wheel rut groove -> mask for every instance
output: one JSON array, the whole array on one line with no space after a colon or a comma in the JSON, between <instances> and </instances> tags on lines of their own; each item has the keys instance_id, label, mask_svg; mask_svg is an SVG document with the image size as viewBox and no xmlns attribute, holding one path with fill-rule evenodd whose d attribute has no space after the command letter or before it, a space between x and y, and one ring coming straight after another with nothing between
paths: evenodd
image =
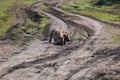
<instances>
[{"instance_id":1,"label":"wheel rut groove","mask_svg":"<svg viewBox=\"0 0 120 80\"><path fill-rule=\"evenodd\" d=\"M4 62L2 66L0 66L0 76L0 80L19 79L19 76L20 76L25 80L27 76L23 76L22 73L27 74L33 74L30 80L56 80L56 79L61 80L77 80L77 78L78 77L80 79L78 80L82 80L87 72L95 65L99 64L99 61L97 62L94 61L100 59L98 58L93 58L91 57L94 52L98 49L98 45L102 44L101 43L106 37L101 34L101 32L104 32L103 27L104 25L99 22L94 20L80 15L72 14L74 16L70 16L64 13L65 12L60 9L55 7L54 6L50 12L46 11L43 11L39 9L39 4L42 4L39 2L37 2L31 5L33 6L29 7L34 11L45 14L46 16L50 18L50 31L55 28L58 28L64 31L68 32L68 34L71 34L71 32L76 32L74 31L78 32L82 30L86 32L87 34L84 39L74 41L74 39L70 44L63 46L56 46L52 44L48 43L48 41L46 41L34 40L29 43L28 44L27 48L23 51L22 51L18 54L13 55L8 61ZM85 74L84 75L80 74L81 77L78 76L75 78L74 77L75 75L81 73L79 72L83 70ZM76 22L76 18L80 20L80 22ZM73 35L69 37L71 37L71 38L77 34L73 33ZM14 74L18 73L21 75L18 76ZM31 57L34 55L36 57ZM33 72L31 70L32 68ZM28 70L28 72L25 71ZM75 18L75 19L71 19L74 18ZM91 24L94 23L96 24ZM38 76L36 75L39 74Z\"/></svg>"}]
</instances>

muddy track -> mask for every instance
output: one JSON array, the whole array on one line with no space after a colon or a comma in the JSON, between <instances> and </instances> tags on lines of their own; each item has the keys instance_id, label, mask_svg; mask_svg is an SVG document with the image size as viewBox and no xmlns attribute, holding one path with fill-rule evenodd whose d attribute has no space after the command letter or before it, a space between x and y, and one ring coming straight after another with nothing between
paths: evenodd
<instances>
[{"instance_id":1,"label":"muddy track","mask_svg":"<svg viewBox=\"0 0 120 80\"><path fill-rule=\"evenodd\" d=\"M106 38L106 34L104 28L103 29L104 25L103 24L90 18L75 14L71 13L68 13L72 15L72 16L65 14L66 12L58 8L54 7L52 9L50 12L46 11L42 11L39 9L39 5L40 4L37 3L33 4L34 8L30 8L34 11L45 14L50 20L50 30L57 28L63 31L65 31L69 33L69 35L72 34L70 37L71 38L75 36L79 36L79 34L75 34L75 32L78 33L82 30L86 32L87 33L85 37L86 38L84 38L80 40L73 40L70 44L63 46L58 46L48 43L48 41L33 40L29 43L27 43L27 47L23 50L19 52L11 57L6 62L2 63L2 66L0 66L0 80L10 80L10 79L14 80L18 79L17 80L23 79L21 80L57 80L86 80L85 76L86 77L93 74L85 75L93 68L102 62L109 59L110 58L103 58L103 59L94 57L96 58L90 57L92 56L94 52L96 52L99 47L101 47L102 43Z\"/></svg>"},{"instance_id":2,"label":"muddy track","mask_svg":"<svg viewBox=\"0 0 120 80\"><path fill-rule=\"evenodd\" d=\"M31 5L31 9L32 7L36 7L36 5L44 4L48 6L48 5L51 5L52 6L60 7L60 6L62 2L64 3L63 0L60 1L54 1L53 3L52 1L39 1ZM113 26L117 28L120 28L120 24L111 21L104 21L104 20L101 20L91 16L85 15L84 14L80 14L80 15L85 16L94 19L95 20L105 24L108 24ZM74 14L77 14L77 13L74 13ZM79 15L79 14L78 14Z\"/></svg>"},{"instance_id":3,"label":"muddy track","mask_svg":"<svg viewBox=\"0 0 120 80\"><path fill-rule=\"evenodd\" d=\"M91 18L102 23L107 24L108 24L117 28L120 29L120 24L110 21L101 20L91 16L80 14L81 15ZM76 13L75 12L75 14L76 14Z\"/></svg>"}]
</instances>

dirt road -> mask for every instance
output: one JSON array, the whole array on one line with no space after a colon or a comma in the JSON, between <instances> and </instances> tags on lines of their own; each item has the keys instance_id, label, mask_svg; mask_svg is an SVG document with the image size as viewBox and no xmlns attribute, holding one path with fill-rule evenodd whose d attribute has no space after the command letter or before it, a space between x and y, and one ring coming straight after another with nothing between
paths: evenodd
<instances>
[{"instance_id":1,"label":"dirt road","mask_svg":"<svg viewBox=\"0 0 120 80\"><path fill-rule=\"evenodd\" d=\"M112 69L113 68L119 69L120 63L120 62L116 60L117 64L115 64L113 59L117 56L115 55L100 57L95 55L96 53L95 52L102 46L104 42L107 38L108 34L107 34L103 24L90 18L75 14L66 12L56 7L53 7L51 11L43 11L39 9L39 2L38 4L34 4L35 8L31 9L34 11L45 14L46 16L50 18L50 31L54 28L61 29L59 30L66 31L70 35L70 39L74 38L74 39L70 44L63 46L59 46L52 44L48 43L48 40L44 41L41 41L37 39L33 40L29 43L28 43L20 50L11 54L13 56L7 57L7 61L1 62L0 71L0 80L91 80L102 80L101 75L103 76L106 74L100 74L100 70L104 69L104 71L108 70L108 71ZM85 34L81 37L77 37L80 36L80 31L84 31ZM119 54L119 48L117 51L118 51ZM68 16L71 15L73 16ZM95 56L93 57L94 54Z\"/></svg>"}]
</instances>

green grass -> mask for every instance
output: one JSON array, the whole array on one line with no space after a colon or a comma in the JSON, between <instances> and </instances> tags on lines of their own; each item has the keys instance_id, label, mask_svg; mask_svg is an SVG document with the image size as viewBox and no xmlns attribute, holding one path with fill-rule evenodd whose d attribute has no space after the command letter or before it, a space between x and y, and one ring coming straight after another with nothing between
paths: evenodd
<instances>
[{"instance_id":1,"label":"green grass","mask_svg":"<svg viewBox=\"0 0 120 80\"><path fill-rule=\"evenodd\" d=\"M4 36L7 30L15 23L16 19L16 17L14 11L17 10L15 11L19 10L19 7L17 7L21 4L29 5L32 4L32 3L38 1L36 0L0 0L0 36ZM11 9L14 8L16 9Z\"/></svg>"},{"instance_id":2,"label":"green grass","mask_svg":"<svg viewBox=\"0 0 120 80\"><path fill-rule=\"evenodd\" d=\"M108 48L106 47L102 47L98 50L100 51L104 51Z\"/></svg>"},{"instance_id":3,"label":"green grass","mask_svg":"<svg viewBox=\"0 0 120 80\"><path fill-rule=\"evenodd\" d=\"M111 21L115 21L119 22L120 20L120 16L118 15L111 14L102 12L100 12L93 10L84 10L76 11L72 10L72 12L78 13L90 16L94 17L101 20ZM71 10L70 9L70 11L71 11Z\"/></svg>"},{"instance_id":4,"label":"green grass","mask_svg":"<svg viewBox=\"0 0 120 80\"><path fill-rule=\"evenodd\" d=\"M42 32L44 32L46 28L46 26L47 26L49 22L47 18L45 17L41 19L41 24L39 25L41 29Z\"/></svg>"},{"instance_id":5,"label":"green grass","mask_svg":"<svg viewBox=\"0 0 120 80\"><path fill-rule=\"evenodd\" d=\"M47 28L48 22L49 24L48 18L43 15L44 14L40 14L38 15L42 16L39 20L38 22L41 22L39 24L32 21L31 20L28 16L26 19L26 22L24 26L23 26L13 33L12 39L15 40L24 41L24 40L29 38L29 41L31 37L32 39L34 35L34 37L41 35L43 32L44 34L44 32Z\"/></svg>"},{"instance_id":6,"label":"green grass","mask_svg":"<svg viewBox=\"0 0 120 80\"><path fill-rule=\"evenodd\" d=\"M22 3L23 4L29 5L33 3L39 1L37 0L20 0Z\"/></svg>"},{"instance_id":7,"label":"green grass","mask_svg":"<svg viewBox=\"0 0 120 80\"><path fill-rule=\"evenodd\" d=\"M5 33L11 26L9 25L12 25L14 23L15 19L15 15L11 12L8 11L9 7L10 5L11 7L12 2L11 1L3 0L5 1L1 1L0 4L0 36L6 35L5 34Z\"/></svg>"},{"instance_id":8,"label":"green grass","mask_svg":"<svg viewBox=\"0 0 120 80\"><path fill-rule=\"evenodd\" d=\"M120 44L120 29L118 29L112 26L108 25L107 24L106 28L111 36L111 38L110 42L113 44Z\"/></svg>"},{"instance_id":9,"label":"green grass","mask_svg":"<svg viewBox=\"0 0 120 80\"><path fill-rule=\"evenodd\" d=\"M74 3L95 3L99 0L74 0Z\"/></svg>"},{"instance_id":10,"label":"green grass","mask_svg":"<svg viewBox=\"0 0 120 80\"><path fill-rule=\"evenodd\" d=\"M120 9L119 8L115 9L114 7L116 6L114 5L110 7L111 6L95 6L91 4L86 3L82 4L84 3L75 3L73 4L66 4L61 6L61 8L68 11L73 12L80 14L91 16L101 20L110 21L120 22Z\"/></svg>"},{"instance_id":11,"label":"green grass","mask_svg":"<svg viewBox=\"0 0 120 80\"><path fill-rule=\"evenodd\" d=\"M50 8L50 6L47 6L43 4L41 4L40 7L41 10L49 10Z\"/></svg>"},{"instance_id":12,"label":"green grass","mask_svg":"<svg viewBox=\"0 0 120 80\"><path fill-rule=\"evenodd\" d=\"M120 23L120 6L119 4L115 4L110 6L102 5L103 6L92 5L98 1L92 0L81 0L79 1L81 2L77 2L80 0L75 0L76 1L72 4L68 3L70 4L65 4L61 6L61 8L67 11L76 13L85 15L89 16L102 20L108 21L112 21ZM106 28L110 34L111 36L110 43L113 44L120 44L120 30L115 28L115 27L108 25L107 24Z\"/></svg>"}]
</instances>

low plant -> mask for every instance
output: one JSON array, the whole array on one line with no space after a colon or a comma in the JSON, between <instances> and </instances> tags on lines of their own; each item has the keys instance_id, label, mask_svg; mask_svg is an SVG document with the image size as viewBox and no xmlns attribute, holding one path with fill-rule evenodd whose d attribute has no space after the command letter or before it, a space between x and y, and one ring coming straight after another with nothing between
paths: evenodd
<instances>
[{"instance_id":1,"label":"low plant","mask_svg":"<svg viewBox=\"0 0 120 80\"><path fill-rule=\"evenodd\" d=\"M112 26L108 25L107 24L106 28L111 36L110 42L112 43L110 44L120 44L120 30Z\"/></svg>"},{"instance_id":2,"label":"low plant","mask_svg":"<svg viewBox=\"0 0 120 80\"><path fill-rule=\"evenodd\" d=\"M66 4L61 6L62 9L72 12L85 15L97 18L98 19L108 21L120 22L120 15L117 14L119 14L119 10L117 9L118 10L114 10L114 12L110 12L113 11L113 8L106 6L94 6L90 4L84 4L78 3L76 4Z\"/></svg>"},{"instance_id":3,"label":"low plant","mask_svg":"<svg viewBox=\"0 0 120 80\"><path fill-rule=\"evenodd\" d=\"M0 37L5 35L8 30L11 26L15 24L16 20L16 18L15 11L16 13L19 9L19 5L24 5L22 4L27 5L33 4L31 3L38 1L36 0L0 0Z\"/></svg>"},{"instance_id":4,"label":"low plant","mask_svg":"<svg viewBox=\"0 0 120 80\"><path fill-rule=\"evenodd\" d=\"M39 36L40 37L39 35L43 34L46 29L48 24L48 20L46 16L45 18L45 15L41 14L38 14L42 17L41 18L36 20L40 20L36 22L32 21L29 17L27 17L26 22L24 25L25 26L23 26L13 33L12 39L15 40L23 40L27 39L31 40L29 39L35 37Z\"/></svg>"}]
</instances>

